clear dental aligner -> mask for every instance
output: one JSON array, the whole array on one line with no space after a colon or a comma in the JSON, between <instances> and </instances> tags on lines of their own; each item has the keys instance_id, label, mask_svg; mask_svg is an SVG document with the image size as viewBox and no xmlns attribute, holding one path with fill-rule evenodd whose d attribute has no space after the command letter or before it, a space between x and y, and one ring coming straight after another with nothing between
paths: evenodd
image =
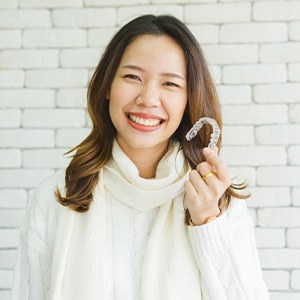
<instances>
[{"instance_id":1,"label":"clear dental aligner","mask_svg":"<svg viewBox=\"0 0 300 300\"><path fill-rule=\"evenodd\" d=\"M214 119L208 117L204 117L199 119L189 131L186 135L186 139L189 141L191 141L197 134L203 126L205 124L209 124L211 125L213 129L213 134L212 132L210 142L208 146L211 149L215 147L218 141L220 133L221 132L219 127L217 123Z\"/></svg>"}]
</instances>

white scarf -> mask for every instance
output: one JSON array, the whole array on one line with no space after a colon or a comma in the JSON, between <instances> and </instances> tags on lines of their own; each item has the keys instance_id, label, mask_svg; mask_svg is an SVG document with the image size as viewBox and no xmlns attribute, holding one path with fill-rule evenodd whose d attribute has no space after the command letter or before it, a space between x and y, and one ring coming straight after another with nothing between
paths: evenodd
<instances>
[{"instance_id":1,"label":"white scarf","mask_svg":"<svg viewBox=\"0 0 300 300\"><path fill-rule=\"evenodd\" d=\"M201 300L200 278L199 271L194 258L184 219L185 215L183 205L184 192L183 188L189 170L182 150L179 151L179 142L173 143L168 152L159 163L155 179L145 179L140 177L137 169L115 141L111 161L100 173L99 183L93 193L93 201L88 211L84 213L77 213L65 207L59 221L59 228L54 250L51 273L50 300L99 300L104 299L106 292L104 268L104 258L106 225L105 220L106 215L105 206L106 189L121 201L134 208L141 211L147 211L159 206L159 211L146 245L141 274L141 300Z\"/></svg>"}]
</instances>

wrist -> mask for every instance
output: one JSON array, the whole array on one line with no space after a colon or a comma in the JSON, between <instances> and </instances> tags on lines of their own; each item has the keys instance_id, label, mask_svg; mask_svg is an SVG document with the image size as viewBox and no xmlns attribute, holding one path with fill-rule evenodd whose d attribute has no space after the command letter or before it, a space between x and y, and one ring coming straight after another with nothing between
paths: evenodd
<instances>
[{"instance_id":1,"label":"wrist","mask_svg":"<svg viewBox=\"0 0 300 300\"><path fill-rule=\"evenodd\" d=\"M222 215L222 210L219 208L217 208L217 209L209 213L201 214L190 214L190 225L193 226L197 226L206 224L213 220L217 219L218 217Z\"/></svg>"}]
</instances>

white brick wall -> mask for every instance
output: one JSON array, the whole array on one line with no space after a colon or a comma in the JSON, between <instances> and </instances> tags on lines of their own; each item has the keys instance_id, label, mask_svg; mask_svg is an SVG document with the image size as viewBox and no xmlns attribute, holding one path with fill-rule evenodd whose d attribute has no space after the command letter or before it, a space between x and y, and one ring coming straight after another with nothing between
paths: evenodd
<instances>
[{"instance_id":1,"label":"white brick wall","mask_svg":"<svg viewBox=\"0 0 300 300\"><path fill-rule=\"evenodd\" d=\"M266 1L262 0L78 0L0 0L0 300L8 300L15 261L19 226L34 189L43 178L66 166L69 159L62 154L80 142L88 133L90 123L86 113L86 87L92 72L100 57L104 47L117 29L133 17L143 13L171 13L185 22L201 43L212 72L223 108L224 121L222 157L228 162L232 175L239 180L247 179L252 197L247 203L256 228L255 232L265 280L271 292L271 300L300 300L300 294L300 0Z\"/></svg>"}]
</instances>

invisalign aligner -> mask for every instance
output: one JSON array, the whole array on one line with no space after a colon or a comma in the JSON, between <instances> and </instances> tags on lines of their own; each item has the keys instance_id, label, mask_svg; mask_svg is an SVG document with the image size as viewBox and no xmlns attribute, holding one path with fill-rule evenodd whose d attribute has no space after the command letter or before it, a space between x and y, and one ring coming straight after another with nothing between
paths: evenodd
<instances>
[{"instance_id":1,"label":"invisalign aligner","mask_svg":"<svg viewBox=\"0 0 300 300\"><path fill-rule=\"evenodd\" d=\"M213 132L211 135L210 143L209 143L208 147L212 149L213 148L215 147L217 143L221 132L219 127L217 123L214 119L207 117L203 117L198 120L188 132L186 135L186 139L189 141L191 141L197 134L203 126L204 124L208 124L212 126L213 130Z\"/></svg>"}]
</instances>

